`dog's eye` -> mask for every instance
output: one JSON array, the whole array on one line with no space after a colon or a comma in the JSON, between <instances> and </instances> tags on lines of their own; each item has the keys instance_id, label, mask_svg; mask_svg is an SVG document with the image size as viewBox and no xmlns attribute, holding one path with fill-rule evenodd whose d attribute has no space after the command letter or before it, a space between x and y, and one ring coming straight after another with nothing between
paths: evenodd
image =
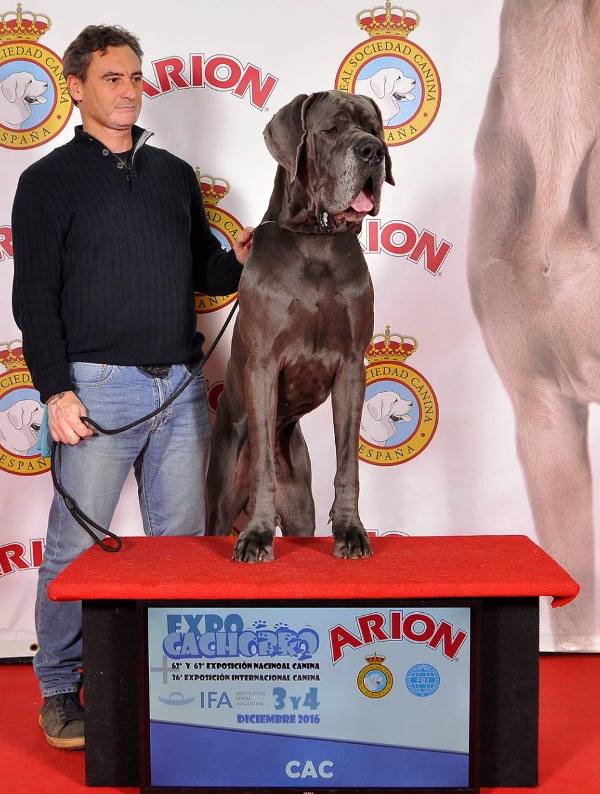
<instances>
[{"instance_id":1,"label":"dog's eye","mask_svg":"<svg viewBox=\"0 0 600 794\"><path fill-rule=\"evenodd\" d=\"M334 134L338 132L338 128L337 126L333 126L321 131L327 134Z\"/></svg>"}]
</instances>

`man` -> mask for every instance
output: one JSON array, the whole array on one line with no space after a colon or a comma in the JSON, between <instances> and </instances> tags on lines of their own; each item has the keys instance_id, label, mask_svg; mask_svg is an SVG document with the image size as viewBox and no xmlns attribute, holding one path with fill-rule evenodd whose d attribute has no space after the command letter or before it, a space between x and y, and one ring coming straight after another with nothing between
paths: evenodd
<instances>
[{"instance_id":1,"label":"man","mask_svg":"<svg viewBox=\"0 0 600 794\"><path fill-rule=\"evenodd\" d=\"M64 57L64 74L83 121L72 141L49 154L22 173L15 199L12 219L15 269L13 312L23 333L24 351L36 388L48 406L48 426L53 439L63 443L61 478L64 488L94 521L108 527L128 471L134 466L145 533L153 535L202 534L204 530L204 481L209 433L205 379L200 375L169 408L150 421L117 436L96 435L79 418L88 414L105 427L123 426L163 403L189 374L188 369L202 357L202 337L195 332L193 289L212 295L234 293L251 246L252 228L243 229L231 253L223 252L208 226L194 169L178 158L146 143L152 134L136 126L142 95L141 49L136 37L119 27L89 26L69 45ZM47 586L63 568L90 545L91 540L70 515L62 499L55 493L50 514L45 553L39 576L36 616L39 650L33 663L45 701L38 719L50 745L74 750L84 746L83 711L79 701L81 654L81 604L48 600Z\"/></svg>"}]
</instances>

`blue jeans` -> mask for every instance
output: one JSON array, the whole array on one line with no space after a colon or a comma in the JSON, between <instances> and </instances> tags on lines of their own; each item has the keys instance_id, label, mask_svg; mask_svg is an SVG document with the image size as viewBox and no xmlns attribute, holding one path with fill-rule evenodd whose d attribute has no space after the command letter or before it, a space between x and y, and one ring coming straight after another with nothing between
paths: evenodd
<instances>
[{"instance_id":1,"label":"blue jeans","mask_svg":"<svg viewBox=\"0 0 600 794\"><path fill-rule=\"evenodd\" d=\"M156 417L128 431L114 436L94 435L73 446L63 445L60 478L63 486L85 513L102 526L109 528L126 476L133 465L137 482L144 532L148 535L200 535L204 533L205 508L204 489L210 435L206 380L199 374L192 383L172 405ZM55 493L50 512L45 551L39 574L35 616L39 649L33 661L43 697L78 691L81 685L81 602L59 602L48 600L47 587L61 571L92 544L91 539L72 517L60 496ZM165 379L152 378L135 367L75 362L71 366L71 375L77 394L92 418L106 428L122 426L150 412L164 402L189 374L184 365L174 365Z\"/></svg>"}]
</instances>

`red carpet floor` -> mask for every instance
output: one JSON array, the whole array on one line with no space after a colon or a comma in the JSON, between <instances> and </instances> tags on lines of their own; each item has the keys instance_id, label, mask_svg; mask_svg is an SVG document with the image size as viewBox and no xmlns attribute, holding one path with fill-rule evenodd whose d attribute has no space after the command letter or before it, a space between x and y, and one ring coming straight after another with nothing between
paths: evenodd
<instances>
[{"instance_id":1,"label":"red carpet floor","mask_svg":"<svg viewBox=\"0 0 600 794\"><path fill-rule=\"evenodd\" d=\"M540 786L536 788L483 788L481 794L500 794L536 792L540 794L600 794L600 655L553 655L541 657L540 752ZM0 665L0 794L78 794L85 792L136 794L137 788L87 788L84 783L84 753L55 750L48 746L36 722L41 700L30 665Z\"/></svg>"}]
</instances>

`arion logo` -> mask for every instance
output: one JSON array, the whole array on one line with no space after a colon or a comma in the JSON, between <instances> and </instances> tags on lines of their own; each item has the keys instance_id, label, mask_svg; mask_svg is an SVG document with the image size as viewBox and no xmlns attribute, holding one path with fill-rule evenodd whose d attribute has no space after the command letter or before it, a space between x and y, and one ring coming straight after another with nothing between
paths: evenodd
<instances>
[{"instance_id":1,"label":"arion logo","mask_svg":"<svg viewBox=\"0 0 600 794\"><path fill-rule=\"evenodd\" d=\"M450 242L439 237L428 229L419 230L408 221L400 220L383 221L378 218L365 219L362 232L359 238L364 254L377 253L384 253L394 257L403 257L415 265L421 263L424 272L432 276L440 275L442 267L453 246Z\"/></svg>"},{"instance_id":2,"label":"arion logo","mask_svg":"<svg viewBox=\"0 0 600 794\"><path fill-rule=\"evenodd\" d=\"M0 261L13 258L13 253L12 230L10 226L6 225L4 226L0 226Z\"/></svg>"},{"instance_id":3,"label":"arion logo","mask_svg":"<svg viewBox=\"0 0 600 794\"><path fill-rule=\"evenodd\" d=\"M264 109L269 98L278 82L278 78L251 63L243 64L233 56L225 54L217 54L206 57L204 53L191 53L185 59L180 56L169 56L152 61L155 79L143 78L143 93L151 100L174 90L199 89L207 88L232 94L236 98L248 100L252 106L260 110Z\"/></svg>"},{"instance_id":4,"label":"arion logo","mask_svg":"<svg viewBox=\"0 0 600 794\"><path fill-rule=\"evenodd\" d=\"M7 543L0 545L0 577L6 576L12 573L27 570L37 569L41 566L45 543L43 539L39 538L26 541L20 540Z\"/></svg>"}]
</instances>

